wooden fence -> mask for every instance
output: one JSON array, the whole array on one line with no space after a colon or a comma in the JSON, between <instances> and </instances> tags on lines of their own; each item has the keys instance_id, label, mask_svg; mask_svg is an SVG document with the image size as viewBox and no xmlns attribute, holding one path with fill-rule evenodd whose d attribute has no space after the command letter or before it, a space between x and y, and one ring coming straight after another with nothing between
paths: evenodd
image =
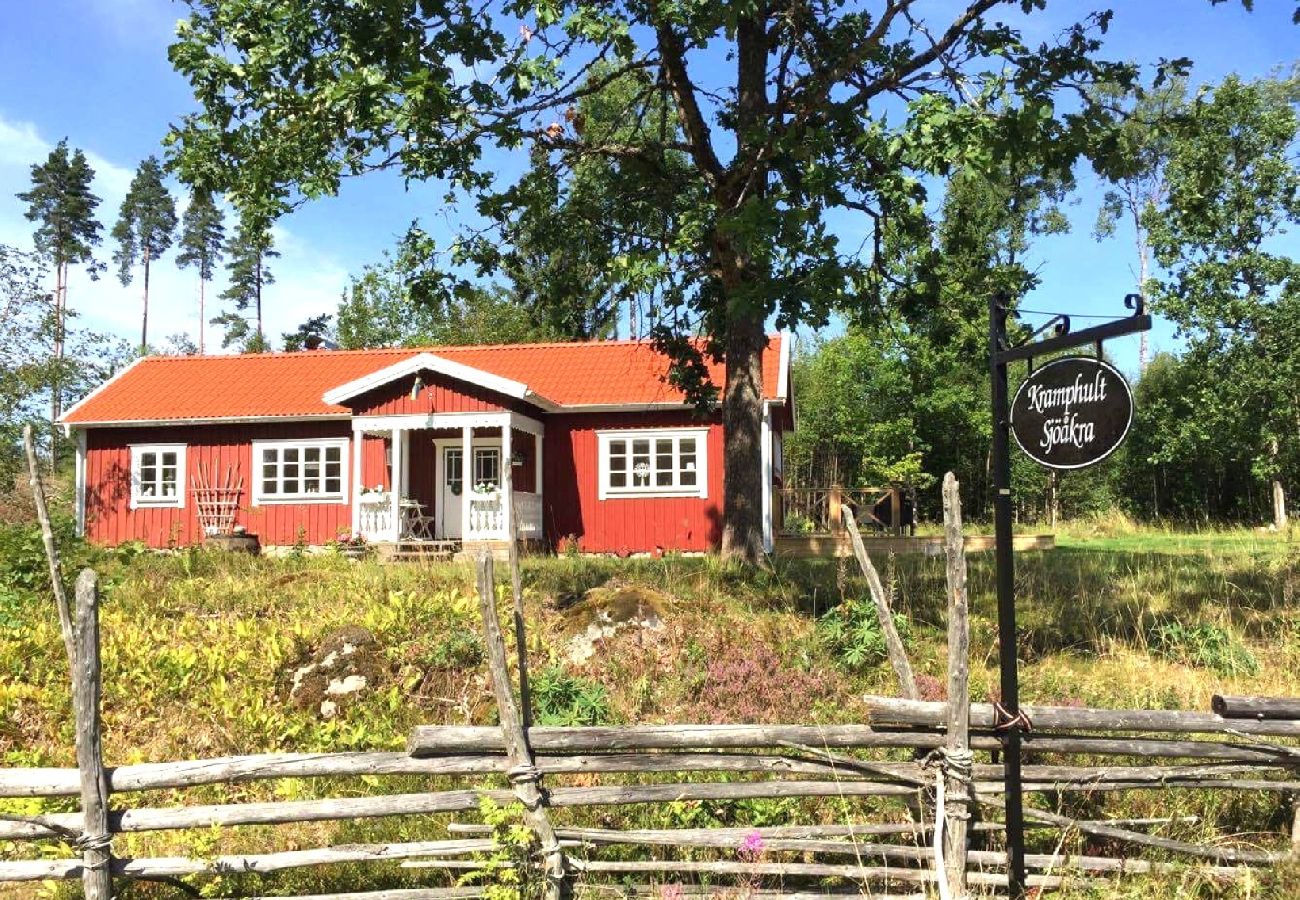
<instances>
[{"instance_id":1,"label":"wooden fence","mask_svg":"<svg viewBox=\"0 0 1300 900\"><path fill-rule=\"evenodd\" d=\"M813 535L838 534L842 532L842 509L851 508L861 521L882 533L900 536L907 532L914 533L915 490L909 485L849 489L838 486L820 487L784 487L777 491L774 526L777 533L791 535Z\"/></svg>"},{"instance_id":2,"label":"wooden fence","mask_svg":"<svg viewBox=\"0 0 1300 900\"><path fill-rule=\"evenodd\" d=\"M500 727L427 726L414 729L406 752L288 753L105 767L100 754L98 588L94 572L84 571L76 582L76 616L67 615L72 658L77 768L0 768L0 797L80 798L80 812L0 817L0 841L57 841L80 854L0 861L0 883L79 878L91 900L112 897L115 879L155 879L204 874L261 873L342 863L389 863L459 872L483 867L481 856L498 848L481 823L451 823L446 839L377 844L354 844L202 858L123 858L112 851L113 836L135 832L465 813L478 809L482 798L523 804L535 851L521 860L549 899L605 890L697 896L706 884L738 883L753 895L803 896L938 887L942 896L959 896L968 885L992 892L1006 885L1006 858L996 842L1002 798L998 710L991 706L921 702L900 644L890 657L908 699L864 697L864 725L654 725L564 728L530 726L518 560L510 560L520 699L509 675L507 643L500 626L493 562L486 554L476 561L480 612ZM1237 719L1211 713L1026 707L1035 727L1025 738L1025 792L1041 796L1132 791L1217 790L1299 794L1300 719L1259 717L1257 705L1232 703L1255 718ZM1144 830L1176 819L1077 820L1039 804L1027 808L1029 827L1059 832L1044 845L1056 851L1029 855L1030 884L1048 888L1093 874L1159 873L1192 865L1212 877L1228 879L1293 856L1285 835L1276 834L1273 848L1238 844L1228 834L1211 843L1193 843ZM564 822L568 811L601 807L761 798L829 798L840 811L840 822L770 827L627 829L580 827ZM131 807L121 802L129 793L288 778L405 776L464 778L465 786L415 793L164 807ZM949 549L950 645L949 697L965 697L965 573L955 481L945 485ZM430 887L315 896L405 900L480 896L484 887ZM1069 835L1085 835L1134 851L1121 857L1061 852ZM913 810L909 822L860 821L891 797ZM888 633L893 630L890 611L868 556L858 553ZM483 789L481 781L504 775L509 788ZM542 784L580 775L582 783Z\"/></svg>"}]
</instances>

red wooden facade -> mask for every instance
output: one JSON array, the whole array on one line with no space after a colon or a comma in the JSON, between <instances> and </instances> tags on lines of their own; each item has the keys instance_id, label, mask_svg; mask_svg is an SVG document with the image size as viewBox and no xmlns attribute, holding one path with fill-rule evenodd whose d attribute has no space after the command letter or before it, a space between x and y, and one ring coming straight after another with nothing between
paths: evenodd
<instances>
[{"instance_id":1,"label":"red wooden facade","mask_svg":"<svg viewBox=\"0 0 1300 900\"><path fill-rule=\"evenodd\" d=\"M142 421L151 409L148 398L113 396L114 382L130 380L130 369L100 391L108 398L84 413L64 418L80 437L81 514L85 535L96 543L114 545L134 540L159 548L197 544L204 539L191 490L201 469L219 481L231 470L244 479L235 522L268 546L321 545L350 534L358 518L358 498L363 492L392 490L393 436L401 435L404 496L433 511L437 504L441 463L439 446L461 446L466 426L476 440L501 441L503 424L511 421L511 486L517 491L540 495L541 536L551 548L574 542L582 551L619 554L662 551L706 551L716 547L721 535L723 484L723 428L717 414L702 420L683 404L668 410L660 400L572 408L539 395L506 393L445 372L425 371L405 374L320 409L268 410L255 421L167 422L161 413L147 424L96 419L98 408L127 408ZM703 496L601 496L601 431L702 430ZM253 442L329 439L343 442L343 499L330 502L254 502L253 481L260 469L253 457ZM182 507L132 506L132 445L185 445ZM780 473L780 433L793 425L787 375L767 376L766 401L772 407L764 457L768 492ZM186 366L170 360L148 376L156 381L176 381L179 393L219 389L221 384L185 385ZM356 359L339 354L349 378L366 371ZM337 355L323 351L307 361L319 368ZM220 369L210 358L201 358L204 372ZM392 350L375 364L391 365ZM534 349L544 359L549 344ZM318 375L320 385L331 385L327 375ZM773 394L782 377L786 385Z\"/></svg>"}]
</instances>

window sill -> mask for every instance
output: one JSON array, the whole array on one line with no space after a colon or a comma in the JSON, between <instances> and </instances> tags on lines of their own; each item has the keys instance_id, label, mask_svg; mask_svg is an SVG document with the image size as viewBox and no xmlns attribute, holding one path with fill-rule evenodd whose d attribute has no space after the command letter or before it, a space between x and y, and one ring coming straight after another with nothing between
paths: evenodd
<instances>
[{"instance_id":1,"label":"window sill","mask_svg":"<svg viewBox=\"0 0 1300 900\"><path fill-rule=\"evenodd\" d=\"M316 505L347 504L347 499L342 495L314 495L263 497L255 497L252 502L252 506L295 505Z\"/></svg>"},{"instance_id":2,"label":"window sill","mask_svg":"<svg viewBox=\"0 0 1300 900\"><path fill-rule=\"evenodd\" d=\"M638 491L618 490L611 490L603 492L598 499L602 500L637 499L707 499L707 494L702 492L698 489L664 489L662 490L642 490Z\"/></svg>"}]
</instances>

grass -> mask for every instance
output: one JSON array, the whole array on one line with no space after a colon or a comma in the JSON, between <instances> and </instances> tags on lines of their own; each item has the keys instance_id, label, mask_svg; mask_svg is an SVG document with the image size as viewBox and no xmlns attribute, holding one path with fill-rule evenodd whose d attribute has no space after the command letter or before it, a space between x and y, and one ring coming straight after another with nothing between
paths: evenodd
<instances>
[{"instance_id":1,"label":"grass","mask_svg":"<svg viewBox=\"0 0 1300 900\"><path fill-rule=\"evenodd\" d=\"M493 723L468 569L460 566L384 566L332 556L256 559L188 551L167 555L126 552L90 554L104 578L105 756L111 764L256 752L401 748L413 724ZM708 558L621 560L560 557L525 561L530 669L544 689L538 704L552 722L851 722L863 719L858 696L894 692L890 671L874 649L870 617L859 612L866 590L846 561L789 562L755 573ZM1300 695L1300 620L1295 601L1300 559L1287 537L1241 532L1189 535L1163 531L1093 534L1081 526L1067 531L1061 550L1017 555L1017 584L1024 701L1122 707L1207 709L1212 693ZM72 766L67 680L57 622L33 582L13 576L0 604L0 756L7 766ZM1251 845L1283 847L1291 808L1274 794L1176 791L1069 797L1060 808L1083 816L1198 814L1202 822L1163 829L1170 836L1217 840L1237 832ZM342 843L446 838L447 816L121 836L114 845L120 855L207 855ZM686 827L904 818L898 801L768 801L563 811L564 823L608 827ZM909 556L876 560L895 592L912 662L929 691L940 694L946 657L943 560ZM208 897L439 884L437 872L382 865L191 880ZM317 696L292 691L293 673L337 634L358 627L373 635L370 691L324 719ZM153 793L128 799L133 806L245 801L465 786L465 782L408 778L364 781L293 780ZM588 591L632 587L654 600L663 628L617 633L582 664L569 661L566 642L585 627ZM973 698L996 696L996 623L991 556L970 557ZM1120 880L1094 896L1295 896L1296 873L1282 868L1249 887L1223 888L1192 876ZM21 814L74 807L74 803L6 800L0 811ZM125 897L182 897L175 886L136 884ZM20 858L33 848L0 844L0 858ZM1103 849L1074 836L1066 846L1081 851ZM42 852L69 853L52 842Z\"/></svg>"}]
</instances>

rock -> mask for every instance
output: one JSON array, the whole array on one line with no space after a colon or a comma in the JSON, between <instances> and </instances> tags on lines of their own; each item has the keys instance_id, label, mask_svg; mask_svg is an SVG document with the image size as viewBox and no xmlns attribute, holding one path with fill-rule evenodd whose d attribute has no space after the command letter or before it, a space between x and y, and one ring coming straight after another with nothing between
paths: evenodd
<instances>
[{"instance_id":1,"label":"rock","mask_svg":"<svg viewBox=\"0 0 1300 900\"><path fill-rule=\"evenodd\" d=\"M326 693L330 695L345 695L352 694L364 689L367 684L367 677L353 674L342 678L336 678L330 681L326 688Z\"/></svg>"},{"instance_id":2,"label":"rock","mask_svg":"<svg viewBox=\"0 0 1300 900\"><path fill-rule=\"evenodd\" d=\"M597 643L628 629L659 631L663 629L663 616L669 601L665 596L642 586L613 585L592 589L565 610L571 634L566 643L566 655L571 664L582 665L594 655Z\"/></svg>"},{"instance_id":3,"label":"rock","mask_svg":"<svg viewBox=\"0 0 1300 900\"><path fill-rule=\"evenodd\" d=\"M349 626L326 635L315 650L308 653L287 673L288 699L298 708L318 710L322 718L331 718L339 714L345 704L352 702L372 689L383 676L385 667L374 635L365 628Z\"/></svg>"}]
</instances>

